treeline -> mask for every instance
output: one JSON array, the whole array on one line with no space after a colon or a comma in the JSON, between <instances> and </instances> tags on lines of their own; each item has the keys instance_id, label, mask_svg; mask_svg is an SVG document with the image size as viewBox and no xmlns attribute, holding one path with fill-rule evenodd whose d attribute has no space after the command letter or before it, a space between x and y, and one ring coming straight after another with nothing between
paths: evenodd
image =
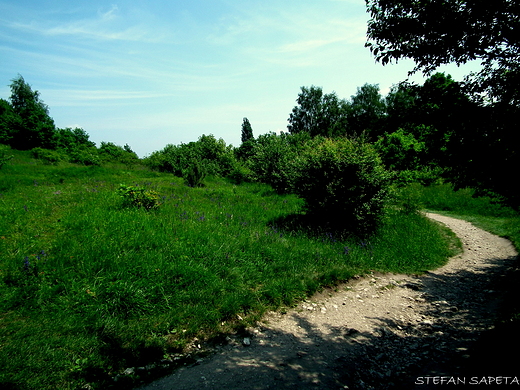
<instances>
[{"instance_id":1,"label":"treeline","mask_svg":"<svg viewBox=\"0 0 520 390\"><path fill-rule=\"evenodd\" d=\"M33 156L47 163L53 164L64 161L86 165L98 165L108 161L117 161L131 164L139 162L138 157L127 144L123 148L110 142L102 142L98 149L95 143L89 140L89 136L82 128L56 128L54 121L50 116L48 107L40 98L39 91L33 91L30 85L20 75L10 83L11 93L9 100L0 99L0 144L8 145L16 150L32 150Z\"/></svg>"},{"instance_id":2,"label":"treeline","mask_svg":"<svg viewBox=\"0 0 520 390\"><path fill-rule=\"evenodd\" d=\"M457 187L472 187L485 194L507 201L518 208L520 200L510 173L520 167L516 145L519 111L515 105L486 102L481 95L473 95L465 89L465 85L442 73L435 73L421 85L405 82L393 86L386 96L381 95L378 85L365 84L349 99L341 99L334 93L325 94L320 86L302 87L294 108L288 119L288 131L280 134L270 133L254 137L249 119L243 118L241 146L234 148L211 136L204 135L196 142L174 146L170 145L143 160L151 168L184 176L192 169L210 174L227 176L235 180L256 180L271 184L278 192L294 192L295 173L294 167L311 141L315 143L320 139L348 139L367 144L377 152L383 165L391 174L392 182L405 183L417 181L427 184L442 180L451 182Z\"/></svg>"},{"instance_id":3,"label":"treeline","mask_svg":"<svg viewBox=\"0 0 520 390\"><path fill-rule=\"evenodd\" d=\"M520 166L515 142L518 123L518 109L515 105L487 102L480 96L471 95L463 84L442 73L436 73L420 85L404 82L393 86L386 96L381 95L378 85L365 84L349 99L340 98L334 93L325 94L319 86L302 87L288 121L287 132L263 134L255 137L251 123L245 117L242 124L241 145L234 147L211 135L201 135L198 141L177 145L170 144L140 161L128 145L123 147L104 142L97 148L83 129L57 129L49 115L47 107L21 76L12 81L10 101L0 100L0 143L19 149L32 149L33 156L50 164L63 160L88 165L98 165L107 160L129 164L140 162L153 169L183 177L189 186L201 186L207 175L226 177L236 182L257 181L269 184L279 193L297 193L306 200L307 211L319 215L335 214L347 195L351 200L357 197L359 209L350 211L350 221L358 221L360 225L372 225L389 183L407 183L417 181L428 184L443 180L452 182L457 187L472 187L517 206L520 202L510 173ZM373 188L373 178L378 184Z\"/></svg>"}]
</instances>

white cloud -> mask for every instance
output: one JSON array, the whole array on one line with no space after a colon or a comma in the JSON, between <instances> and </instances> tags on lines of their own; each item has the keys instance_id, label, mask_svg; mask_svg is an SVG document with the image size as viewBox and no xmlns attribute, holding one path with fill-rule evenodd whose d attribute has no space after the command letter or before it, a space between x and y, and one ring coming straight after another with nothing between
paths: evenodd
<instances>
[{"instance_id":1,"label":"white cloud","mask_svg":"<svg viewBox=\"0 0 520 390\"><path fill-rule=\"evenodd\" d=\"M113 4L112 4L111 8L109 11L103 12L101 10L97 12L100 14L102 20L111 20L115 18L116 17L116 13L119 9L117 5Z\"/></svg>"},{"instance_id":2,"label":"white cloud","mask_svg":"<svg viewBox=\"0 0 520 390\"><path fill-rule=\"evenodd\" d=\"M162 35L156 31L152 32L149 28L140 23L139 19L132 15L129 17L124 17L120 14L119 9L115 4L107 11L98 11L97 14L86 15L84 10L79 17L76 13L67 16L67 18L60 19L55 16L56 19L47 18L43 18L38 15L29 14L23 17L3 22L7 27L23 33L42 35L52 37L64 36L109 41L114 40L136 42L155 42L159 40Z\"/></svg>"}]
</instances>

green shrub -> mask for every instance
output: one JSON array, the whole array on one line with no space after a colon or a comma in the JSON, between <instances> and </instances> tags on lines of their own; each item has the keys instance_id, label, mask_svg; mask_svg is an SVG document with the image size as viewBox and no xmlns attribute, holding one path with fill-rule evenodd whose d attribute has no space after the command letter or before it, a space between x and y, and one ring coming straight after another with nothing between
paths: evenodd
<instances>
[{"instance_id":1,"label":"green shrub","mask_svg":"<svg viewBox=\"0 0 520 390\"><path fill-rule=\"evenodd\" d=\"M223 139L217 139L212 134L208 135L201 135L195 144L196 155L197 154L201 162L203 162L205 168L208 175L212 175L224 177L231 171L233 163L236 159L231 145L227 145Z\"/></svg>"},{"instance_id":2,"label":"green shrub","mask_svg":"<svg viewBox=\"0 0 520 390\"><path fill-rule=\"evenodd\" d=\"M144 164L152 169L162 172L168 172L180 177L185 177L187 172L192 169L192 161L199 161L204 167L206 174L223 177L227 175L231 170L236 159L231 146L226 146L225 142L221 139L217 139L212 135L202 135L198 141L177 145L169 144L162 150L154 153L143 160Z\"/></svg>"},{"instance_id":3,"label":"green shrub","mask_svg":"<svg viewBox=\"0 0 520 390\"><path fill-rule=\"evenodd\" d=\"M413 134L405 132L402 128L392 133L381 136L374 145L380 154L385 164L389 169L400 170L415 170L419 168L421 160L424 159L426 152L426 147L424 142L417 141Z\"/></svg>"},{"instance_id":4,"label":"green shrub","mask_svg":"<svg viewBox=\"0 0 520 390\"><path fill-rule=\"evenodd\" d=\"M400 185L406 185L412 183L419 183L425 185L429 185L438 184L442 182L442 174L444 170L440 167L422 167L424 168L413 170L409 170L395 171L392 180L395 184Z\"/></svg>"},{"instance_id":5,"label":"green shrub","mask_svg":"<svg viewBox=\"0 0 520 390\"><path fill-rule=\"evenodd\" d=\"M227 176L233 184L239 184L252 181L253 175L252 171L241 162L235 160L231 170Z\"/></svg>"},{"instance_id":6,"label":"green shrub","mask_svg":"<svg viewBox=\"0 0 520 390\"><path fill-rule=\"evenodd\" d=\"M329 139L317 138L307 144L306 150L295 162L297 175L294 179L294 191L305 200L307 212L314 216L319 220L337 229L346 230L353 230L360 233L368 233L379 225L389 193L389 174L383 167L378 155L371 145L359 141L355 141L344 138L340 139Z\"/></svg>"},{"instance_id":7,"label":"green shrub","mask_svg":"<svg viewBox=\"0 0 520 390\"><path fill-rule=\"evenodd\" d=\"M124 207L132 207L143 208L147 210L155 209L160 206L159 198L159 194L155 191L136 186L128 186L121 184L118 190L119 195L122 196L124 203Z\"/></svg>"},{"instance_id":8,"label":"green shrub","mask_svg":"<svg viewBox=\"0 0 520 390\"><path fill-rule=\"evenodd\" d=\"M255 180L271 185L278 194L291 193L293 185L292 181L295 176L294 167L294 161L302 149L305 141L309 139L307 134L290 135L283 133L279 135L275 133L269 133L258 137L253 147L253 153L249 160L249 165Z\"/></svg>"},{"instance_id":9,"label":"green shrub","mask_svg":"<svg viewBox=\"0 0 520 390\"><path fill-rule=\"evenodd\" d=\"M63 155L57 151L36 147L31 150L31 153L33 157L39 160L41 160L44 164L55 165L61 161L63 160Z\"/></svg>"},{"instance_id":10,"label":"green shrub","mask_svg":"<svg viewBox=\"0 0 520 390\"><path fill-rule=\"evenodd\" d=\"M172 144L168 144L163 150L159 151L154 151L151 155L147 156L142 160L143 164L153 170L160 172L167 172L172 173L172 165L168 162L167 153L168 149L177 148Z\"/></svg>"},{"instance_id":11,"label":"green shrub","mask_svg":"<svg viewBox=\"0 0 520 390\"><path fill-rule=\"evenodd\" d=\"M101 163L97 149L94 147L77 147L69 152L69 162L88 166L100 166Z\"/></svg>"},{"instance_id":12,"label":"green shrub","mask_svg":"<svg viewBox=\"0 0 520 390\"><path fill-rule=\"evenodd\" d=\"M116 162L128 165L136 164L139 160L138 156L135 154L127 144L123 147L122 147L111 142L101 142L99 149L99 155L103 161L110 162Z\"/></svg>"},{"instance_id":13,"label":"green shrub","mask_svg":"<svg viewBox=\"0 0 520 390\"><path fill-rule=\"evenodd\" d=\"M204 186L203 181L206 176L206 171L204 166L197 161L193 161L189 167L183 172L183 176L187 185L191 187L200 187Z\"/></svg>"},{"instance_id":14,"label":"green shrub","mask_svg":"<svg viewBox=\"0 0 520 390\"><path fill-rule=\"evenodd\" d=\"M2 148L1 150L0 148L0 169L10 160L14 157L11 155L7 155L6 152L7 148L5 149ZM1 148L1 144L0 147Z\"/></svg>"}]
</instances>

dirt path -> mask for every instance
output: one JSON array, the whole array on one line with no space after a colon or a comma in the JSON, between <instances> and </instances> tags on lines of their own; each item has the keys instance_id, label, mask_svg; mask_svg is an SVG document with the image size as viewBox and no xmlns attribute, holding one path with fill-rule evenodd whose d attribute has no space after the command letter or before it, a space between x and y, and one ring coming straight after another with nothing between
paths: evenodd
<instances>
[{"instance_id":1,"label":"dirt path","mask_svg":"<svg viewBox=\"0 0 520 390\"><path fill-rule=\"evenodd\" d=\"M418 277L392 274L374 275L356 280L340 287L335 291L326 291L304 302L285 314L270 313L264 322L248 334L228 339L228 345L217 347L216 353L142 388L142 390L195 389L423 389L438 387L433 382L452 380L474 386L476 380L485 385L498 376L510 376L517 366L485 364L481 367L473 364L479 354L479 337L491 332L506 285L506 274L511 271L516 253L510 242L479 229L467 222L429 213L429 217L449 226L463 241L464 253L450 260L446 266ZM494 344L496 356L485 356L491 363L505 354L499 348L507 349L507 345ZM519 389L520 383L514 384L514 379L503 379ZM520 369L515 375L520 379Z\"/></svg>"}]
</instances>

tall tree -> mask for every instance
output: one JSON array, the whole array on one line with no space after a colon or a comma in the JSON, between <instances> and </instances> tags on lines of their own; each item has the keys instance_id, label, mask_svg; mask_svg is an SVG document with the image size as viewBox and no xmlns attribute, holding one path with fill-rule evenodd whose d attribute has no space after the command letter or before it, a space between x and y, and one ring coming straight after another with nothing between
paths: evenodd
<instances>
[{"instance_id":1,"label":"tall tree","mask_svg":"<svg viewBox=\"0 0 520 390\"><path fill-rule=\"evenodd\" d=\"M296 134L302 132L307 132L313 137L318 135L327 136L343 135L347 132L346 106L346 102L339 99L335 93L324 94L321 87L310 86L312 87L301 87L301 91L297 100L298 105L294 107L287 122L289 122L288 129L291 134Z\"/></svg>"},{"instance_id":2,"label":"tall tree","mask_svg":"<svg viewBox=\"0 0 520 390\"><path fill-rule=\"evenodd\" d=\"M402 129L411 134L419 141L425 143L428 157L431 163L447 166L459 160L462 156L467 157L469 151L461 151L457 144L461 144L476 136L474 129L473 120L480 112L479 106L471 101L461 88L461 84L443 73L435 73L425 81L422 86L404 82L392 88L386 99L388 115L385 121L385 132L390 133Z\"/></svg>"},{"instance_id":3,"label":"tall tree","mask_svg":"<svg viewBox=\"0 0 520 390\"><path fill-rule=\"evenodd\" d=\"M243 119L241 135L241 139L242 143L245 143L254 139L254 137L252 127L247 117L243 118Z\"/></svg>"},{"instance_id":4,"label":"tall tree","mask_svg":"<svg viewBox=\"0 0 520 390\"><path fill-rule=\"evenodd\" d=\"M455 180L461 185L470 185L497 192L509 198L515 204L520 206L520 194L506 176L520 165L520 158L517 151L515 138L519 124L520 106L520 1L513 0L366 0L367 8L371 15L368 25L367 44L377 60L383 64L408 58L413 60L416 65L412 72L419 71L429 75L440 65L452 63L460 65L472 60L481 61L482 69L478 73L468 75L465 81L465 90L471 93L471 98L482 106L467 118L451 140L449 149L455 150L457 145L461 153L452 153L452 172L456 174Z\"/></svg>"},{"instance_id":5,"label":"tall tree","mask_svg":"<svg viewBox=\"0 0 520 390\"><path fill-rule=\"evenodd\" d=\"M380 93L378 84L371 85L367 83L357 89L357 93L351 97L348 113L349 131L355 134L359 134L367 129L372 135L377 135L382 132L382 121L386 115L386 104Z\"/></svg>"},{"instance_id":6,"label":"tall tree","mask_svg":"<svg viewBox=\"0 0 520 390\"><path fill-rule=\"evenodd\" d=\"M11 142L12 146L19 149L30 149L36 147L53 147L55 128L53 119L49 115L49 111L47 106L40 99L38 91L33 91L28 83L27 84L20 74L17 78L13 79L10 86L11 90L10 102L14 112L20 117L12 131L13 134Z\"/></svg>"},{"instance_id":7,"label":"tall tree","mask_svg":"<svg viewBox=\"0 0 520 390\"><path fill-rule=\"evenodd\" d=\"M483 66L482 70L472 78L470 84L475 92L487 92L488 97L497 101L506 101L518 105L520 101L519 85L510 82L520 80L520 36L517 32L520 28L520 1L513 0L366 0L367 8L371 16L367 33L368 40L366 45L383 65L393 61L408 58L414 60L416 65L412 72L422 71L429 75L440 65L452 63L459 65L472 60L480 60Z\"/></svg>"},{"instance_id":8,"label":"tall tree","mask_svg":"<svg viewBox=\"0 0 520 390\"><path fill-rule=\"evenodd\" d=\"M10 103L4 99L0 99L0 144L11 144L13 137L13 129L18 128L20 119L18 115L14 111Z\"/></svg>"}]
</instances>

